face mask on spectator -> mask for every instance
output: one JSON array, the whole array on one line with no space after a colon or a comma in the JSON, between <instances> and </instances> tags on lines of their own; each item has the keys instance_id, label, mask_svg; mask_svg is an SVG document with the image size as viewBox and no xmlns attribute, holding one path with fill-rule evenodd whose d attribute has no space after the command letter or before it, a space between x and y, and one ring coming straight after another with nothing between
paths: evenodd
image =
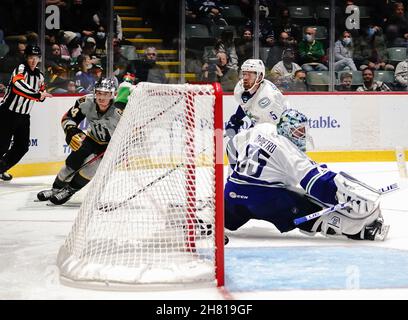
<instances>
[{"instance_id":1,"label":"face mask on spectator","mask_svg":"<svg viewBox=\"0 0 408 320\"><path fill-rule=\"evenodd\" d=\"M314 36L310 34L306 34L304 37L304 39L308 42L313 42L314 38Z\"/></svg>"},{"instance_id":2,"label":"face mask on spectator","mask_svg":"<svg viewBox=\"0 0 408 320\"><path fill-rule=\"evenodd\" d=\"M368 29L367 33L369 37L371 37L376 33L376 29L372 27L368 28Z\"/></svg>"},{"instance_id":3,"label":"face mask on spectator","mask_svg":"<svg viewBox=\"0 0 408 320\"><path fill-rule=\"evenodd\" d=\"M351 44L352 43L352 39L350 38L344 38L343 40L343 44L346 45L346 46Z\"/></svg>"}]
</instances>

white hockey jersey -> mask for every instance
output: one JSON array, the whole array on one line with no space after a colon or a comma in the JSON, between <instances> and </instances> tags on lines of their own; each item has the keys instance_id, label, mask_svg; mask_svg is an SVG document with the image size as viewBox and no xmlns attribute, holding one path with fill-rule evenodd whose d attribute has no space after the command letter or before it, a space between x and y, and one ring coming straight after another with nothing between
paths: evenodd
<instances>
[{"instance_id":1,"label":"white hockey jersey","mask_svg":"<svg viewBox=\"0 0 408 320\"><path fill-rule=\"evenodd\" d=\"M276 125L279 121L281 115L289 106L288 102L279 89L271 82L267 80L263 80L258 89L248 100L248 95L243 95L244 91L241 79L236 85L234 91L234 95L237 101L248 117L250 118L253 125L260 123L269 122Z\"/></svg>"},{"instance_id":2,"label":"white hockey jersey","mask_svg":"<svg viewBox=\"0 0 408 320\"><path fill-rule=\"evenodd\" d=\"M296 188L300 185L307 193L326 203L334 203L336 190L331 187L333 178L337 174L318 164L311 160L306 154L302 152L287 138L276 133L274 124L269 123L259 124L252 128L241 132L228 142L227 148L227 152L230 163L233 170L228 179L228 181L239 184L272 187Z\"/></svg>"}]
</instances>

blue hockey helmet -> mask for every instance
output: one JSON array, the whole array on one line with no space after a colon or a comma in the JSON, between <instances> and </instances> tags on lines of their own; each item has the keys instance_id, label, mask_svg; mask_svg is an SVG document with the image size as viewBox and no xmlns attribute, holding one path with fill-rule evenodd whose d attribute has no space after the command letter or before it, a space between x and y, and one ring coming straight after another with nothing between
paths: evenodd
<instances>
[{"instance_id":1,"label":"blue hockey helmet","mask_svg":"<svg viewBox=\"0 0 408 320\"><path fill-rule=\"evenodd\" d=\"M308 124L308 120L306 116L300 112L294 109L286 109L282 114L279 122L277 125L277 130L278 134L286 137L292 142L302 151L306 151L307 131Z\"/></svg>"}]
</instances>

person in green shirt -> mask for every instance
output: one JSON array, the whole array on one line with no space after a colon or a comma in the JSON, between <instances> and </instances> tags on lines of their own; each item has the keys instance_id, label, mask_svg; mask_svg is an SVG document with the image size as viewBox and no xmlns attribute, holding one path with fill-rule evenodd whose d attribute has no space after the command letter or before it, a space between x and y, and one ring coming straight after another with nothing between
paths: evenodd
<instances>
[{"instance_id":1,"label":"person in green shirt","mask_svg":"<svg viewBox=\"0 0 408 320\"><path fill-rule=\"evenodd\" d=\"M323 43L315 39L316 30L310 26L305 29L304 40L299 43L299 53L302 64L301 68L307 72L310 71L327 71L328 69L322 62L321 64L322 59L325 54L324 48L323 47Z\"/></svg>"}]
</instances>

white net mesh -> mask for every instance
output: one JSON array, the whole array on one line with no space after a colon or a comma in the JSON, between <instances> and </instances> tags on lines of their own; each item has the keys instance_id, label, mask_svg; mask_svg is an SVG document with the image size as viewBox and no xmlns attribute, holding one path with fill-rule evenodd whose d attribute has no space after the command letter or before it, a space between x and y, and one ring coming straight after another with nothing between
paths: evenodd
<instances>
[{"instance_id":1,"label":"white net mesh","mask_svg":"<svg viewBox=\"0 0 408 320\"><path fill-rule=\"evenodd\" d=\"M214 88L209 85L167 85L140 83L129 97L129 101L99 168L90 185L73 227L58 255L58 264L62 279L77 282L99 282L110 284L184 283L202 281L215 281L214 257L215 253L214 235L215 209L214 169L215 165L214 124Z\"/></svg>"}]
</instances>

